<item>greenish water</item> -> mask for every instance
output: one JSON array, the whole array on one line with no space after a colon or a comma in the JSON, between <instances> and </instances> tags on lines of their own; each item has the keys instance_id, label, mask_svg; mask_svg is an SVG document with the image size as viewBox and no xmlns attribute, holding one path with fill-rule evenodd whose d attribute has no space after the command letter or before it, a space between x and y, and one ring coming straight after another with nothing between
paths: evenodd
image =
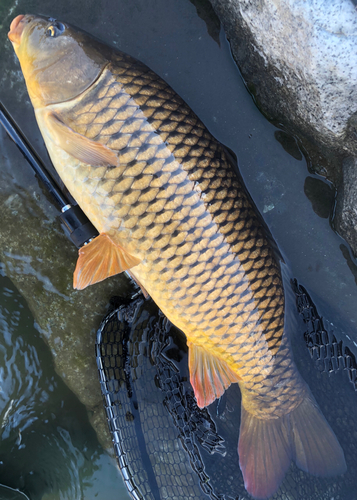
<instances>
[{"instance_id":1,"label":"greenish water","mask_svg":"<svg viewBox=\"0 0 357 500\"><path fill-rule=\"evenodd\" d=\"M111 291L97 287L90 293L72 294L71 275L75 261L75 252L63 237L55 219L56 210L14 145L0 129L0 199L2 215L0 222L0 260L3 264L0 280L0 483L25 492L31 500L83 499L88 500L124 499L128 497L114 462L103 450L106 436L94 411L101 404L94 359L95 331L106 308L98 308L94 319L80 313L85 306L95 309L100 299L105 304L111 293L124 293L125 281L112 280ZM322 315L335 325L336 332L357 352L356 263L345 242L330 228L329 217L333 209L334 190L326 181L312 173L294 138L267 122L255 105L244 85L230 54L229 47L216 19L203 2L168 0L97 1L1 0L0 5L0 65L0 97L38 151L47 159L42 139L37 129L18 63L6 35L11 19L21 13L38 13L69 21L143 61L171 84L189 104L215 136L237 154L241 173L252 197L270 228L295 277L307 288ZM306 352L298 361L299 367L305 374L326 416L331 411L331 425L338 424L340 433L354 425L355 408L352 391L343 372L321 391L320 384L323 376L317 373ZM352 440L346 459L349 467L354 467L355 444Z\"/></svg>"},{"instance_id":2,"label":"greenish water","mask_svg":"<svg viewBox=\"0 0 357 500\"><path fill-rule=\"evenodd\" d=\"M0 417L1 435L0 458L0 483L20 490L27 494L31 500L93 499L104 498L101 493L103 482L106 486L106 494L116 495L120 492L122 498L126 498L126 493L120 485L119 473L116 468L114 460L104 453L88 420L86 409L55 372L50 351L34 326L34 320L23 297L19 294L8 278L0 275ZM0 490L0 499L3 494Z\"/></svg>"}]
</instances>

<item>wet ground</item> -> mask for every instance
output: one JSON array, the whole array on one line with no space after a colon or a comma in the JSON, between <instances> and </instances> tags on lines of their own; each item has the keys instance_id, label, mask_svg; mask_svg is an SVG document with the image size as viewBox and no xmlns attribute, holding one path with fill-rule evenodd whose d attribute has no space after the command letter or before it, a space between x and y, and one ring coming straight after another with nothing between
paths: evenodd
<instances>
[{"instance_id":1,"label":"wet ground","mask_svg":"<svg viewBox=\"0 0 357 500\"><path fill-rule=\"evenodd\" d=\"M255 203L263 215L291 269L291 273L309 292L320 313L335 325L336 333L357 353L357 310L356 306L357 266L345 242L333 231L329 222L334 200L334 189L320 177L313 174L307 158L303 156L295 139L267 122L255 105L240 77L217 19L204 1L145 0L125 1L53 1L2 0L0 7L0 97L37 150L47 158L15 55L6 35L12 18L21 13L39 13L68 21L141 60L163 77L188 103L214 135L237 155L241 174ZM0 483L25 491L34 500L91 499L122 498L127 497L112 460L105 455L91 426L84 405L86 395L80 392L81 403L55 372L55 367L61 376L73 361L62 361L59 369L58 360L68 338L57 333L51 345L51 329L36 328L36 306L29 295L26 299L32 311L6 275L16 282L30 277L35 296L40 282L49 293L66 296L75 257L67 242L63 243L64 255L68 255L68 275L62 289L57 282L56 259L51 260L51 273L29 271L29 265L14 266L15 256L22 263L31 258L25 237L38 217L44 212L48 218L41 227L43 238L60 240L60 229L54 221L56 211L39 186L29 167L2 130L0 130L0 199L12 225L6 248L1 248L2 271L0 299L0 387L0 424L2 430L0 448ZM88 330L88 356L94 355L95 320ZM65 298L56 314L65 321L67 312L75 303ZM338 418L351 423L351 405L339 407ZM333 389L351 398L350 389L344 388L345 378L340 376ZM41 235L36 234L37 260L53 259L53 255L41 254ZM326 413L331 402L325 392L319 402ZM28 227L23 216L17 225L17 213L28 212ZM318 379L313 382L316 397L319 390ZM43 338L52 346L53 360ZM48 305L48 321L52 314ZM125 286L119 279L118 288ZM72 376L71 389L76 385ZM71 339L77 334L73 328Z\"/></svg>"}]
</instances>

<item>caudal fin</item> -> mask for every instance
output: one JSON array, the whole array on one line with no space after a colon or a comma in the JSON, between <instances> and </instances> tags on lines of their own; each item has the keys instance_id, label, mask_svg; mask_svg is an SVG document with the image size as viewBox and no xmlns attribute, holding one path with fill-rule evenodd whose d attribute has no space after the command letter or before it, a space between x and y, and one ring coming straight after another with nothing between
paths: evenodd
<instances>
[{"instance_id":1,"label":"caudal fin","mask_svg":"<svg viewBox=\"0 0 357 500\"><path fill-rule=\"evenodd\" d=\"M257 418L245 410L242 405L241 414L241 421L238 448L239 462L243 477L246 490L255 498L263 499L267 498L276 491L284 476L290 464L292 457L292 453L287 431L285 419L275 419L265 420Z\"/></svg>"},{"instance_id":2,"label":"caudal fin","mask_svg":"<svg viewBox=\"0 0 357 500\"><path fill-rule=\"evenodd\" d=\"M254 497L258 499L265 499L273 495L278 488L292 460L303 470L312 474L320 476L329 476L341 474L346 471L346 464L342 449L335 435L311 395L307 396L303 402L291 413L280 418L274 419L260 419L249 413L242 407L240 433L238 448L240 466L243 476L246 490Z\"/></svg>"},{"instance_id":3,"label":"caudal fin","mask_svg":"<svg viewBox=\"0 0 357 500\"><path fill-rule=\"evenodd\" d=\"M343 451L335 435L312 396L309 396L289 415L294 449L295 453L294 459L298 467L305 471L317 476L329 476L338 475L344 473L347 468Z\"/></svg>"}]
</instances>

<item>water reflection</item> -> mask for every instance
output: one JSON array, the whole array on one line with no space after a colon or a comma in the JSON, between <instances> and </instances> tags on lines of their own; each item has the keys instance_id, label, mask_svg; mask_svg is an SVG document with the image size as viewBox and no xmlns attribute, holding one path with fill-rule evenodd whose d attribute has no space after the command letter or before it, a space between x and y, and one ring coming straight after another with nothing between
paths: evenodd
<instances>
[{"instance_id":1,"label":"water reflection","mask_svg":"<svg viewBox=\"0 0 357 500\"><path fill-rule=\"evenodd\" d=\"M304 192L307 197L310 201L312 205L313 210L319 217L324 218L328 218L332 213L335 197L335 190L330 183L316 177L307 176L305 180L304 187Z\"/></svg>"},{"instance_id":2,"label":"water reflection","mask_svg":"<svg viewBox=\"0 0 357 500\"><path fill-rule=\"evenodd\" d=\"M281 144L285 151L298 161L302 161L303 157L296 140L293 136L281 130L277 130L274 134L276 140Z\"/></svg>"},{"instance_id":3,"label":"water reflection","mask_svg":"<svg viewBox=\"0 0 357 500\"><path fill-rule=\"evenodd\" d=\"M208 33L216 43L220 46L220 31L221 27L220 25L220 21L213 8L209 0L189 0L196 8L197 14L206 24Z\"/></svg>"}]
</instances>

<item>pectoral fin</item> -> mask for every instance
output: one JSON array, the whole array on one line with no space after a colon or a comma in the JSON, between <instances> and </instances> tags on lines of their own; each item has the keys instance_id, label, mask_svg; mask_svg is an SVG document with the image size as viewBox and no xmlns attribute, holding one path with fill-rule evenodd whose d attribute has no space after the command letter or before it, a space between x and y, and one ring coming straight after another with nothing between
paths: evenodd
<instances>
[{"instance_id":1,"label":"pectoral fin","mask_svg":"<svg viewBox=\"0 0 357 500\"><path fill-rule=\"evenodd\" d=\"M240 380L239 376L233 372L226 362L218 358L204 349L203 347L192 344L189 344L189 361L190 381L194 391L198 406L202 408L209 405L216 399L220 397L231 384Z\"/></svg>"},{"instance_id":2,"label":"pectoral fin","mask_svg":"<svg viewBox=\"0 0 357 500\"><path fill-rule=\"evenodd\" d=\"M74 275L73 287L77 289L83 289L89 285L100 281L129 269L135 266L141 262L139 259L127 253L124 249L114 243L108 234L102 233L87 245L79 249L79 255Z\"/></svg>"},{"instance_id":3,"label":"pectoral fin","mask_svg":"<svg viewBox=\"0 0 357 500\"><path fill-rule=\"evenodd\" d=\"M50 135L54 142L70 155L85 163L96 166L104 166L111 165L116 166L119 161L115 152L109 148L78 133L66 125L53 113L48 113L45 119L47 124L47 126L51 133Z\"/></svg>"}]
</instances>

